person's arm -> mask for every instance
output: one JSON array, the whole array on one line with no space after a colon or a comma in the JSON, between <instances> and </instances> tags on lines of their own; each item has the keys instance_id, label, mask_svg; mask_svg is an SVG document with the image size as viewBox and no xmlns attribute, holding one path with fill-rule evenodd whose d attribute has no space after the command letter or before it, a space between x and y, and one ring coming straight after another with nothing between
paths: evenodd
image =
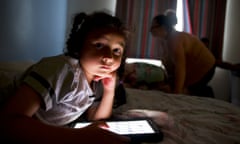
<instances>
[{"instance_id":1,"label":"person's arm","mask_svg":"<svg viewBox=\"0 0 240 144\"><path fill-rule=\"evenodd\" d=\"M17 143L59 143L57 144L66 143L97 143L95 144L104 143L116 143L123 144L128 142L128 139L122 137L106 130L101 129L98 125L94 124L82 129L77 129L62 127L53 126L45 124L36 119L33 118L33 116L40 107L41 103L41 99L37 93L30 87L26 85L22 85L17 92L9 101L6 105L1 111L0 124L1 133L1 137L5 139L13 141ZM90 138L94 135L94 139Z\"/></svg>"},{"instance_id":2,"label":"person's arm","mask_svg":"<svg viewBox=\"0 0 240 144\"><path fill-rule=\"evenodd\" d=\"M32 117L39 108L41 104L41 100L37 93L28 86L26 85L22 85L15 95L11 98L4 108L1 114L1 124L0 122L2 132L3 132L4 137L15 141L18 142L23 142L30 143L39 142L46 143L58 141L58 139L63 139L61 140L67 142L65 138L71 133L74 131L68 130L61 132L60 131L64 128L56 127L52 127L44 124L33 118Z\"/></svg>"},{"instance_id":3,"label":"person's arm","mask_svg":"<svg viewBox=\"0 0 240 144\"><path fill-rule=\"evenodd\" d=\"M97 120L106 119L110 117L112 113L113 102L114 100L114 95L116 83L116 73L114 72L110 77L104 78L101 80L103 85L103 94L101 102L96 105L93 105L88 111L88 119L91 120Z\"/></svg>"},{"instance_id":4,"label":"person's arm","mask_svg":"<svg viewBox=\"0 0 240 144\"><path fill-rule=\"evenodd\" d=\"M179 39L175 39L175 41L171 43L171 47L173 51L174 65L175 66L174 71L174 86L173 93L184 93L184 86L186 75L186 60L185 51L183 45L181 41L181 39L177 38Z\"/></svg>"}]
</instances>

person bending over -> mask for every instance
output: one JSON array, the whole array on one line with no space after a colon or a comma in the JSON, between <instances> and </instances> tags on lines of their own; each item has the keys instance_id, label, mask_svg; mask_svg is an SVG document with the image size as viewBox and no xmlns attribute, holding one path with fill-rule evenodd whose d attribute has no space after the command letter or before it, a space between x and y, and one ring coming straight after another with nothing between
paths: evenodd
<instances>
[{"instance_id":1,"label":"person bending over","mask_svg":"<svg viewBox=\"0 0 240 144\"><path fill-rule=\"evenodd\" d=\"M170 90L171 93L197 95L197 91L202 90L212 78L215 70L215 59L213 55L205 45L195 36L185 32L180 32L175 30L173 26L176 24L176 19L174 22L172 19L172 15L166 16L168 15L158 15L153 18L151 28L151 34L156 37L166 40L166 44L165 51L167 51L162 60L167 70L169 84L171 89Z\"/></svg>"}]
</instances>

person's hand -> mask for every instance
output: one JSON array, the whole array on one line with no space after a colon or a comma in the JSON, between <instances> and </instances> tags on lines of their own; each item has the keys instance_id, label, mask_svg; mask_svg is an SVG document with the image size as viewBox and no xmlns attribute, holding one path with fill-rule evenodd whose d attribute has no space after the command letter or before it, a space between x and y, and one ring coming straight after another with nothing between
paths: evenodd
<instances>
[{"instance_id":1,"label":"person's hand","mask_svg":"<svg viewBox=\"0 0 240 144\"><path fill-rule=\"evenodd\" d=\"M82 130L84 133L83 141L88 143L89 144L126 144L130 143L130 138L126 137L127 136L122 136L115 133L111 132L108 130L106 130L107 124L104 122L96 122L94 123L87 126L88 127L81 128L81 132ZM79 143L81 141L80 139Z\"/></svg>"},{"instance_id":2,"label":"person's hand","mask_svg":"<svg viewBox=\"0 0 240 144\"><path fill-rule=\"evenodd\" d=\"M107 74L104 76L95 76L94 80L97 81L101 80L105 90L113 90L115 88L117 76L116 72L112 72L112 73Z\"/></svg>"}]
</instances>

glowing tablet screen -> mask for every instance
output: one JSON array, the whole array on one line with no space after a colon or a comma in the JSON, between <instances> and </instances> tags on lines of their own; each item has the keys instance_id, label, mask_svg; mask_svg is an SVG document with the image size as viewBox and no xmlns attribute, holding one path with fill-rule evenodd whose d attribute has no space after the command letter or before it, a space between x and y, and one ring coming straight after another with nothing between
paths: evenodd
<instances>
[{"instance_id":1,"label":"glowing tablet screen","mask_svg":"<svg viewBox=\"0 0 240 144\"><path fill-rule=\"evenodd\" d=\"M118 134L124 135L139 134L154 134L155 132L148 120L131 120L129 121L116 121L106 122L109 127L110 128L103 128L109 130ZM76 128L81 128L86 126L90 124L91 123L75 123L77 124L73 127Z\"/></svg>"}]
</instances>

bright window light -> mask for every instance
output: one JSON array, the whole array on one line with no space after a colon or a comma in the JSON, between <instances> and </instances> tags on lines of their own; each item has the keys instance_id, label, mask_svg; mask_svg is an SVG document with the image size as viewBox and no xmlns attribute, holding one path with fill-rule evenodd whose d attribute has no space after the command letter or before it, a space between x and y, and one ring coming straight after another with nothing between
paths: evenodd
<instances>
[{"instance_id":1,"label":"bright window light","mask_svg":"<svg viewBox=\"0 0 240 144\"><path fill-rule=\"evenodd\" d=\"M179 31L183 31L183 7L182 2L183 4L182 0L177 0L177 5L176 14L178 22L177 23L175 27L176 30Z\"/></svg>"},{"instance_id":2,"label":"bright window light","mask_svg":"<svg viewBox=\"0 0 240 144\"><path fill-rule=\"evenodd\" d=\"M163 65L161 60L156 59L152 59L144 58L145 59L141 58L126 58L126 63L142 63L154 65L158 67L163 67L161 68L165 69L164 65Z\"/></svg>"}]
</instances>

